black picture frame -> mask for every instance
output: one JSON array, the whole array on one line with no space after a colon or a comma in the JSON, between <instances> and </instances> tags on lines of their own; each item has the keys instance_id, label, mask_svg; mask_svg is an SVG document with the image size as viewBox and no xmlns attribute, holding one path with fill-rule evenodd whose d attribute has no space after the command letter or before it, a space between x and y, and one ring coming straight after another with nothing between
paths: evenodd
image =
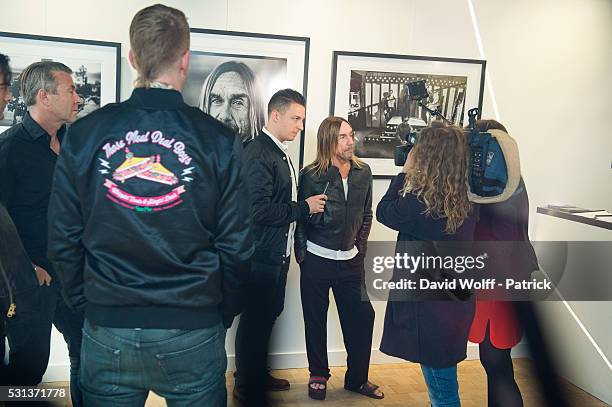
<instances>
[{"instance_id":1,"label":"black picture frame","mask_svg":"<svg viewBox=\"0 0 612 407\"><path fill-rule=\"evenodd\" d=\"M84 99L81 116L108 103L115 103L120 101L121 78L121 43L75 38L58 37L9 32L0 32L0 52L9 56L13 75L11 86L13 98L9 103L5 112L5 119L0 122L0 131L18 122L25 112L25 105L21 100L18 89L18 80L21 70L31 63L42 60L51 60L64 63L74 71L73 77L78 91Z\"/></svg>"},{"instance_id":2,"label":"black picture frame","mask_svg":"<svg viewBox=\"0 0 612 407\"><path fill-rule=\"evenodd\" d=\"M437 97L442 106L442 113L452 113L452 124L467 124L467 109L477 107L482 111L485 81L486 60L424 56L346 51L333 51L331 79L329 114L347 118L356 132L357 136L356 154L371 166L374 178L381 179L391 178L399 172L400 168L393 165L393 150L400 142L394 131L403 118L407 118L413 126L424 126L431 120L431 115L414 102L406 102L406 98L402 96L404 83L425 79L432 98ZM378 84L378 89L374 89L374 84Z\"/></svg>"},{"instance_id":3,"label":"black picture frame","mask_svg":"<svg viewBox=\"0 0 612 407\"><path fill-rule=\"evenodd\" d=\"M203 87L209 74L218 66L228 61L240 62L248 66L256 78L257 86L262 89L258 104L263 113L265 122L267 103L271 95L278 90L288 87L297 90L307 99L310 42L310 38L306 37L198 28L191 28L191 51L190 74L184 93L187 104L196 105L206 111ZM294 163L299 163L299 168L302 169L304 158L304 144L305 132L301 131L297 138L298 143L289 143L289 153ZM240 125L237 132L244 131L244 137L252 137L253 131L243 130ZM198 89L202 89L198 103L195 103L195 97L198 93Z\"/></svg>"}]
</instances>

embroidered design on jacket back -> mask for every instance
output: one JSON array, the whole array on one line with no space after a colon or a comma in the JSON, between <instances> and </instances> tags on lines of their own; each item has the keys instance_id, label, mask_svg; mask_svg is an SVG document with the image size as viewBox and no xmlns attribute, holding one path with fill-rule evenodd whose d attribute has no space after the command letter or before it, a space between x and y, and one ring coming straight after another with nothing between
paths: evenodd
<instances>
[{"instance_id":1,"label":"embroidered design on jacket back","mask_svg":"<svg viewBox=\"0 0 612 407\"><path fill-rule=\"evenodd\" d=\"M99 173L112 176L104 179L104 185L107 189L106 197L117 204L138 212L158 212L172 208L183 202L182 195L187 192L186 185L193 181L195 167L187 167L193 159L186 151L186 147L184 143L173 138L168 140L160 130L141 133L137 130L127 132L124 138L108 142L101 148L103 157L99 157ZM114 155L120 151L124 151L124 160L119 162L119 154ZM137 155L134 149L141 149L144 151ZM147 191L156 195L144 195L142 191ZM143 185L142 181L155 184L149 186ZM170 190L166 188L180 184ZM177 165L181 173L178 177ZM120 186L114 181L120 182Z\"/></svg>"}]
</instances>

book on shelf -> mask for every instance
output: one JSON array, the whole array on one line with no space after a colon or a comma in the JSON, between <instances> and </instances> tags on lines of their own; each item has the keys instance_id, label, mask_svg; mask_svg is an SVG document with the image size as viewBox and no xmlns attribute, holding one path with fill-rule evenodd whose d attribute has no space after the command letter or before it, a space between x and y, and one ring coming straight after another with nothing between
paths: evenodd
<instances>
[{"instance_id":1,"label":"book on shelf","mask_svg":"<svg viewBox=\"0 0 612 407\"><path fill-rule=\"evenodd\" d=\"M574 214L586 213L591 212L598 212L603 211L605 210L599 209L592 209L582 208L574 206L564 205L548 205L546 208Z\"/></svg>"}]
</instances>

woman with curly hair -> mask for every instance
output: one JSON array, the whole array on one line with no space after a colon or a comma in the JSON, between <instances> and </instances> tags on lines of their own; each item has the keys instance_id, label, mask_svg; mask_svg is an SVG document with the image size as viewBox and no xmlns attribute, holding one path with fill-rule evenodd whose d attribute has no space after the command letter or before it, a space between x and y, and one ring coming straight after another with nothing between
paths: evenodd
<instances>
[{"instance_id":1,"label":"woman with curly hair","mask_svg":"<svg viewBox=\"0 0 612 407\"><path fill-rule=\"evenodd\" d=\"M377 207L377 217L378 221L399 232L395 252L416 257L465 253L466 244L456 242L472 241L477 209L468 201L468 149L465 133L458 127L445 125L440 122L435 122L421 131L418 141L409 154L402 172L393 179L387 192ZM465 359L469 328L474 314L474 303L469 292L458 290L437 290L431 293L415 290L404 290L390 294L385 317L383 336L380 349L384 353L420 364L433 406L460 406L457 377L457 363ZM452 279L453 271L446 272L438 270L421 268L411 272L395 267L392 281L399 281L403 278L443 281Z\"/></svg>"}]
</instances>

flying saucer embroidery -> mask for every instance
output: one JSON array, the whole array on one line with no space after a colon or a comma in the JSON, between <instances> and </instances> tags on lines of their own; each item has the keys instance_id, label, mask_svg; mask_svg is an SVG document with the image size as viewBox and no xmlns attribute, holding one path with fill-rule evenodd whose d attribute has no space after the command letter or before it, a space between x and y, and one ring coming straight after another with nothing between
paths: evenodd
<instances>
[{"instance_id":1,"label":"flying saucer embroidery","mask_svg":"<svg viewBox=\"0 0 612 407\"><path fill-rule=\"evenodd\" d=\"M134 177L168 185L173 185L178 183L178 178L164 166L160 163L160 155L145 157L135 157L133 153L127 148L125 150L125 161L113 172L113 179L122 182L130 178Z\"/></svg>"}]
</instances>

